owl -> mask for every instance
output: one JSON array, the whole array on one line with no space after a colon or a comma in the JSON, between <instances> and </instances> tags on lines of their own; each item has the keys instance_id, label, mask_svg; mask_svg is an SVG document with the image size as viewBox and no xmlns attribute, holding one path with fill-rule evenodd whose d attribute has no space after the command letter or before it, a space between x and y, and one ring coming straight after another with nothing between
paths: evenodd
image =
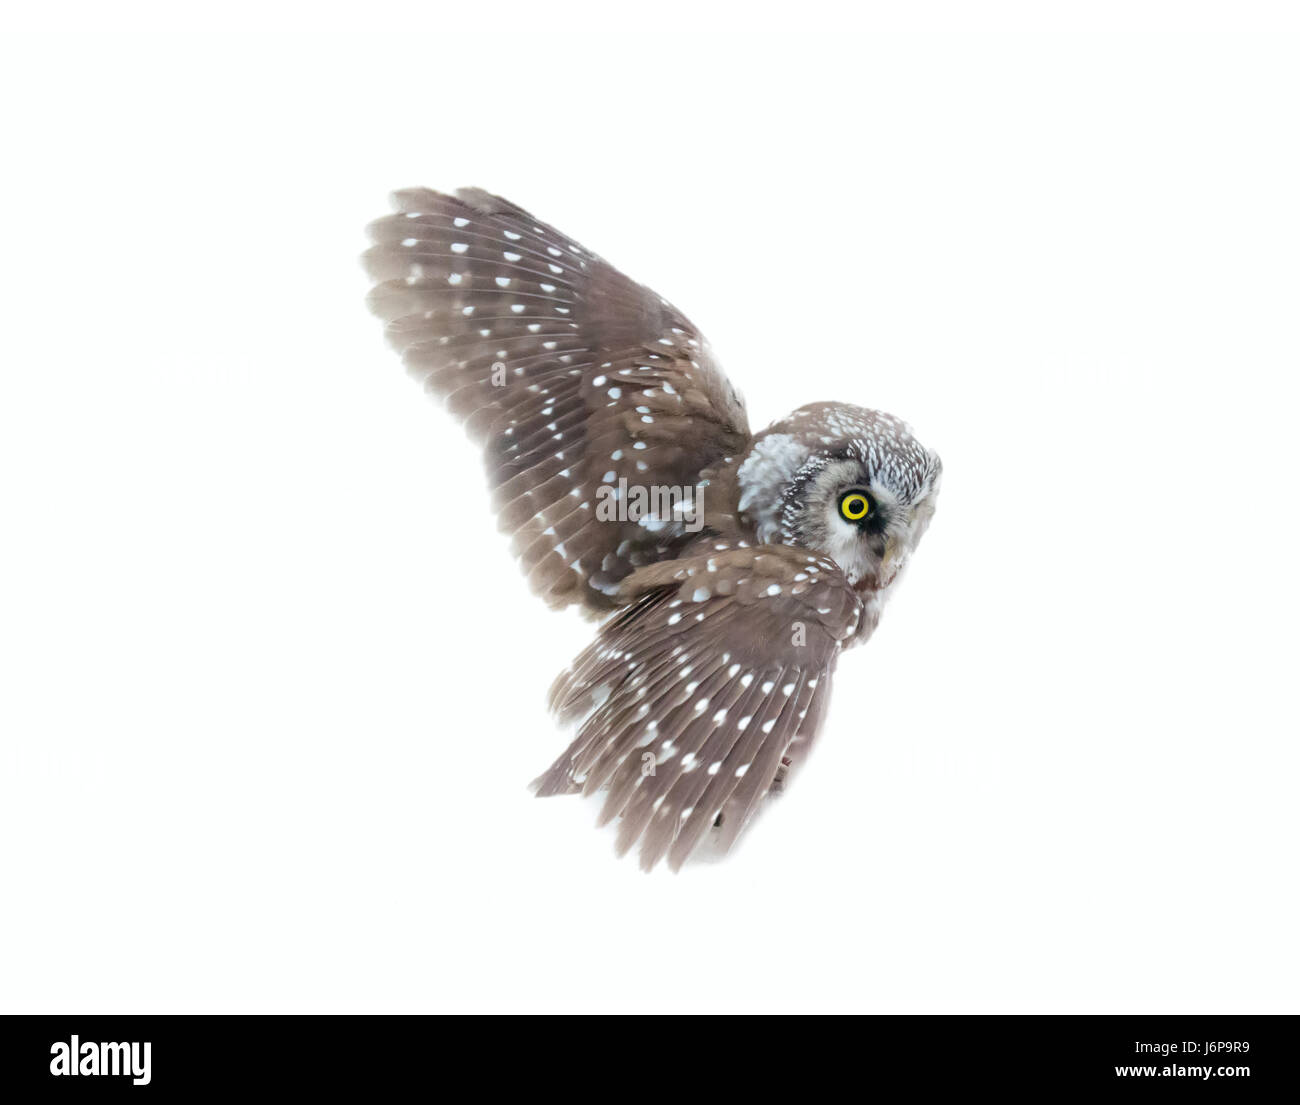
<instances>
[{"instance_id":1,"label":"owl","mask_svg":"<svg viewBox=\"0 0 1300 1105\"><path fill-rule=\"evenodd\" d=\"M941 477L941 460L891 414L842 403L813 403L753 434L741 396L722 372L701 332L673 305L517 205L477 189L447 194L415 188L394 193L395 212L372 223L365 265L374 285L368 301L411 373L445 404L482 448L495 510L532 590L553 608L575 607L599 622L593 642L558 676L550 692L550 707L577 735L534 785L538 796L606 791L599 822L616 821L619 853L637 845L646 870L664 858L675 871L706 837L724 851L804 760L824 718L839 654L871 636L889 595L932 518Z\"/></svg>"}]
</instances>

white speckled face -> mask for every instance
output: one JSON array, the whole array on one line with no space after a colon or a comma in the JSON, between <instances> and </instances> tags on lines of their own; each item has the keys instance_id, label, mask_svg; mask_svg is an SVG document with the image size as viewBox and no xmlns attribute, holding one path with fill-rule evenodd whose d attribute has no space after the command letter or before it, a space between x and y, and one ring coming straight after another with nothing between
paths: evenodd
<instances>
[{"instance_id":1,"label":"white speckled face","mask_svg":"<svg viewBox=\"0 0 1300 1105\"><path fill-rule=\"evenodd\" d=\"M761 436L740 470L741 508L753 517L761 540L800 546L830 555L856 588L877 592L887 589L903 569L932 518L941 472L939 457L922 446L902 421L889 414L841 404L818 404L800 409Z\"/></svg>"}]
</instances>

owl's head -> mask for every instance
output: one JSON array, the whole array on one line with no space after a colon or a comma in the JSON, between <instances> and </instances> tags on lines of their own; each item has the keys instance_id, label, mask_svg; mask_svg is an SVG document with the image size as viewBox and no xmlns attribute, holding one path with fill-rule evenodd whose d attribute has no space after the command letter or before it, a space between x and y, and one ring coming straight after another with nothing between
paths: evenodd
<instances>
[{"instance_id":1,"label":"owl's head","mask_svg":"<svg viewBox=\"0 0 1300 1105\"><path fill-rule=\"evenodd\" d=\"M938 456L915 440L906 424L892 415L846 404L820 403L802 407L758 435L738 471L740 511L753 522L761 540L800 546L832 557L853 585L863 591L878 592L889 586L903 569L932 518L943 466Z\"/></svg>"}]
</instances>

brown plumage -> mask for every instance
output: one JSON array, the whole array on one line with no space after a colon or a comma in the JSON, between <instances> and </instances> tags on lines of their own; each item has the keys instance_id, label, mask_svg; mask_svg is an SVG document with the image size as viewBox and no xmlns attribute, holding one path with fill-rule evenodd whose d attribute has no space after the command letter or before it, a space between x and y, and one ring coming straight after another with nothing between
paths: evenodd
<instances>
[{"instance_id":1,"label":"brown plumage","mask_svg":"<svg viewBox=\"0 0 1300 1105\"><path fill-rule=\"evenodd\" d=\"M638 842L647 869L664 857L676 869L714 826L730 847L767 794L799 763L821 724L839 651L874 628L885 592L932 514L939 464L892 416L832 403L805 408L756 437L749 431L744 405L694 326L673 306L526 211L477 189L452 196L420 189L395 193L396 213L373 222L366 266L376 283L369 301L410 371L459 418L482 447L498 516L533 590L555 607L573 604L604 620L592 645L555 681L550 703L561 719L578 725L576 739L536 784L539 795L607 790L601 822L620 817L619 850ZM861 521L809 515L806 503L835 499L830 473L859 485L874 511ZM639 512L632 508L638 490L678 492Z\"/></svg>"},{"instance_id":2,"label":"brown plumage","mask_svg":"<svg viewBox=\"0 0 1300 1105\"><path fill-rule=\"evenodd\" d=\"M705 467L740 449L750 437L743 406L691 323L672 306L520 208L478 190L462 190L457 198L415 188L394 194L398 213L378 220L369 229L376 244L364 255L369 273L377 283L368 300L409 369L482 442L496 510L533 589L554 607L577 603L598 614L614 607L613 587L635 568L670 553L673 548L633 522L606 524L595 520L596 493L607 472L636 484L693 487Z\"/></svg>"}]
</instances>

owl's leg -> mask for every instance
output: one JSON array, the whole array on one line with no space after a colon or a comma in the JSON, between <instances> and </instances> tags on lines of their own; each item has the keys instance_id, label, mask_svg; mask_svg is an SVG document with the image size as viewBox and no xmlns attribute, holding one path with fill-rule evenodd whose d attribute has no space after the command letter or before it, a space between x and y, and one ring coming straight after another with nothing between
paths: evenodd
<instances>
[{"instance_id":1,"label":"owl's leg","mask_svg":"<svg viewBox=\"0 0 1300 1105\"><path fill-rule=\"evenodd\" d=\"M788 773L792 763L791 758L782 756L780 765L769 790L769 794L774 795L780 794L783 790Z\"/></svg>"}]
</instances>

